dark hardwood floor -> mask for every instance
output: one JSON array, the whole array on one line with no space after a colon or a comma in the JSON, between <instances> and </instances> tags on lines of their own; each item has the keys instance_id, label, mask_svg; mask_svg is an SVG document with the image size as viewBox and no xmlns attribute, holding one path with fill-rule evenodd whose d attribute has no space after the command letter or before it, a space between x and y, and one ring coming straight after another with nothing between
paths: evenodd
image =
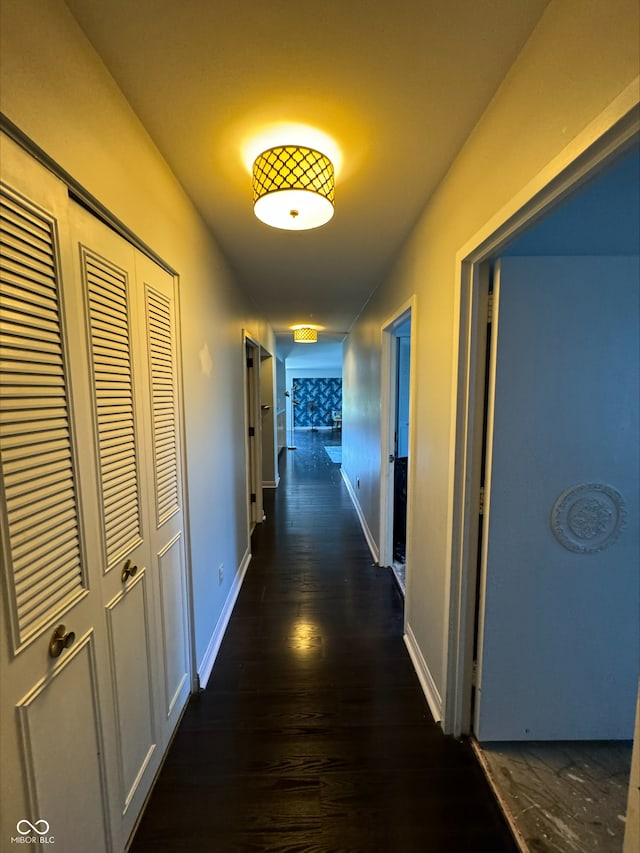
<instances>
[{"instance_id":1,"label":"dark hardwood floor","mask_svg":"<svg viewBox=\"0 0 640 853\"><path fill-rule=\"evenodd\" d=\"M403 601L391 571L374 565L336 463L331 463L323 445L340 443L340 433L296 431L297 449L281 453L281 486L265 495L266 521L257 527L252 540L253 557L207 688L190 701L131 846L132 853L163 853L167 851L375 851L449 853L512 853L517 849L468 743L445 737L432 719L402 639Z\"/></svg>"}]
</instances>

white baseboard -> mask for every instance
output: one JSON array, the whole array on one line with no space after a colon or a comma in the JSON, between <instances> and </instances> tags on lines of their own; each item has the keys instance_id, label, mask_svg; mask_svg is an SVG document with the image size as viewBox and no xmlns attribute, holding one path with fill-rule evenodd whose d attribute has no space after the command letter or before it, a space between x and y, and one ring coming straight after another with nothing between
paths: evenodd
<instances>
[{"instance_id":1,"label":"white baseboard","mask_svg":"<svg viewBox=\"0 0 640 853\"><path fill-rule=\"evenodd\" d=\"M431 712L434 718L435 722L441 722L443 714L443 703L437 687L419 647L410 626L406 625L405 629L404 640Z\"/></svg>"},{"instance_id":2,"label":"white baseboard","mask_svg":"<svg viewBox=\"0 0 640 853\"><path fill-rule=\"evenodd\" d=\"M206 651L198 667L199 686L203 689L206 685L211 675L217 655L248 567L251 559L251 551L247 549L234 580Z\"/></svg>"},{"instance_id":3,"label":"white baseboard","mask_svg":"<svg viewBox=\"0 0 640 853\"><path fill-rule=\"evenodd\" d=\"M262 485L264 489L265 488L274 488L274 489L278 487L280 480L280 476L278 475L276 479L271 481L263 481Z\"/></svg>"},{"instance_id":4,"label":"white baseboard","mask_svg":"<svg viewBox=\"0 0 640 853\"><path fill-rule=\"evenodd\" d=\"M345 472L344 468L341 468L341 473L351 499L359 519L362 530L375 563L379 564L379 548L369 528L365 517L356 495L355 491L348 477Z\"/></svg>"}]
</instances>

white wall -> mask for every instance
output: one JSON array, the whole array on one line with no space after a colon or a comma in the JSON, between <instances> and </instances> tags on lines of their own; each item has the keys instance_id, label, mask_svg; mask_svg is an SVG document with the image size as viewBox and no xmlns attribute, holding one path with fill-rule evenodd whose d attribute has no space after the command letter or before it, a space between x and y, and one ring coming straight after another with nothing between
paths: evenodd
<instances>
[{"instance_id":1,"label":"white wall","mask_svg":"<svg viewBox=\"0 0 640 853\"><path fill-rule=\"evenodd\" d=\"M341 367L309 368L290 368L287 362L286 370L287 386L289 388L294 378L342 378L342 371Z\"/></svg>"},{"instance_id":2,"label":"white wall","mask_svg":"<svg viewBox=\"0 0 640 853\"><path fill-rule=\"evenodd\" d=\"M320 332L318 341L314 344L295 343L290 340L287 335L279 335L277 354L285 362L289 368L328 368L341 369L343 349L343 340L337 341L332 339L322 340Z\"/></svg>"},{"instance_id":3,"label":"white wall","mask_svg":"<svg viewBox=\"0 0 640 853\"><path fill-rule=\"evenodd\" d=\"M243 432L243 327L272 353L276 345L270 329L256 317L234 281L214 240L62 0L2 0L0 91L2 112L21 130L171 266L180 275L187 469L197 663L204 660L220 615L248 548L243 442L236 440ZM218 567L224 563L224 585L218 586Z\"/></svg>"},{"instance_id":4,"label":"white wall","mask_svg":"<svg viewBox=\"0 0 640 853\"><path fill-rule=\"evenodd\" d=\"M456 291L456 253L526 187L555 158L559 156L638 77L638 9L636 0L553 0L459 155L424 211L390 275L366 307L344 345L343 468L352 485L360 480L358 499L370 531L379 544L380 422L380 326L415 294L418 307L415 339L417 375L415 410L416 449L409 477L413 490L413 539L408 545L411 557L406 603L406 620L441 698L446 694L449 576L451 553L455 350L457 346Z\"/></svg>"}]
</instances>

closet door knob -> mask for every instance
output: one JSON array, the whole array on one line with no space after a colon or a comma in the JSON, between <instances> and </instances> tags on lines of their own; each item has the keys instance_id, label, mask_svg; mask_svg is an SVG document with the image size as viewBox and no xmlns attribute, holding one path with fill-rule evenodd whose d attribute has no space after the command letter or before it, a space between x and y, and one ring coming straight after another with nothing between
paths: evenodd
<instances>
[{"instance_id":1,"label":"closet door knob","mask_svg":"<svg viewBox=\"0 0 640 853\"><path fill-rule=\"evenodd\" d=\"M61 624L55 630L51 638L49 646L49 654L51 658L55 658L59 657L63 650L70 647L73 643L75 639L75 633L71 631L67 633L65 625Z\"/></svg>"},{"instance_id":2,"label":"closet door knob","mask_svg":"<svg viewBox=\"0 0 640 853\"><path fill-rule=\"evenodd\" d=\"M138 570L138 567L135 565L131 565L131 561L127 560L121 574L121 579L124 584L130 577L134 577Z\"/></svg>"}]
</instances>

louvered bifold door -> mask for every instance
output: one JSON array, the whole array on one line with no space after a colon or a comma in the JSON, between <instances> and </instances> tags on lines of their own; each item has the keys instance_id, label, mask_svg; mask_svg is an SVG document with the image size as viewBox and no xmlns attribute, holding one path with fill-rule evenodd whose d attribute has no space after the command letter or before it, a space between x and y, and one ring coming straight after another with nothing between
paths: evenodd
<instances>
[{"instance_id":1,"label":"louvered bifold door","mask_svg":"<svg viewBox=\"0 0 640 853\"><path fill-rule=\"evenodd\" d=\"M129 290L132 285L127 271L83 246L82 261L87 298L95 395L95 410L99 453L104 543L104 562L106 572L142 542L142 525L139 486L139 452L137 444L129 313Z\"/></svg>"},{"instance_id":2,"label":"louvered bifold door","mask_svg":"<svg viewBox=\"0 0 640 853\"><path fill-rule=\"evenodd\" d=\"M73 263L67 224L68 197L65 186L10 140L0 134L2 181L0 206L0 516L2 547L2 599L0 610L0 784L2 792L0 844L25 837L17 828L21 821L48 828L47 834L64 853L84 853L89 845L97 853L112 851L108 791L113 744L104 622L100 606L95 465L90 419L87 355L80 304L72 280Z\"/></svg>"},{"instance_id":3,"label":"louvered bifold door","mask_svg":"<svg viewBox=\"0 0 640 853\"><path fill-rule=\"evenodd\" d=\"M108 640L117 736L118 785L113 793L117 815L114 835L126 840L133 827L161 759L160 703L162 670L158 654L157 582L151 567L149 530L152 526L146 493L146 461L150 453L149 426L145 414L145 360L136 343L142 321L140 306L141 298L135 270L135 248L80 206L72 206L73 235L80 269L80 286L84 293L93 393L93 425L97 455L97 483L100 507L102 596Z\"/></svg>"},{"instance_id":4,"label":"louvered bifold door","mask_svg":"<svg viewBox=\"0 0 640 853\"><path fill-rule=\"evenodd\" d=\"M176 356L174 342L174 322L171 297L148 285L145 289L151 393L153 440L153 465L155 477L155 491L156 523L159 527L180 509L177 424L178 420L176 370Z\"/></svg>"},{"instance_id":5,"label":"louvered bifold door","mask_svg":"<svg viewBox=\"0 0 640 853\"><path fill-rule=\"evenodd\" d=\"M58 616L87 591L83 572L74 444L70 414L67 361L58 286L57 240L54 222L19 199L2 192L2 298L0 302L1 361L0 366L0 421L2 482L7 515L10 565L7 566L14 650L40 634Z\"/></svg>"},{"instance_id":6,"label":"louvered bifold door","mask_svg":"<svg viewBox=\"0 0 640 853\"><path fill-rule=\"evenodd\" d=\"M141 333L140 345L145 354L147 407L151 414L150 434L151 440L150 465L148 469L147 491L150 498L151 525L149 533L154 571L158 580L160 631L163 673L162 720L164 742L168 741L190 693L190 663L185 562L184 508L182 493L181 427L179 379L177 299L173 277L150 259L138 253L136 257L137 278L144 304L144 321L140 328Z\"/></svg>"},{"instance_id":7,"label":"louvered bifold door","mask_svg":"<svg viewBox=\"0 0 640 853\"><path fill-rule=\"evenodd\" d=\"M188 636L176 303L173 277L69 197L66 185L0 132L2 183L0 187L0 556L0 704L0 839L14 838L20 821L48 828L48 835L64 853L124 851L191 688Z\"/></svg>"}]
</instances>

